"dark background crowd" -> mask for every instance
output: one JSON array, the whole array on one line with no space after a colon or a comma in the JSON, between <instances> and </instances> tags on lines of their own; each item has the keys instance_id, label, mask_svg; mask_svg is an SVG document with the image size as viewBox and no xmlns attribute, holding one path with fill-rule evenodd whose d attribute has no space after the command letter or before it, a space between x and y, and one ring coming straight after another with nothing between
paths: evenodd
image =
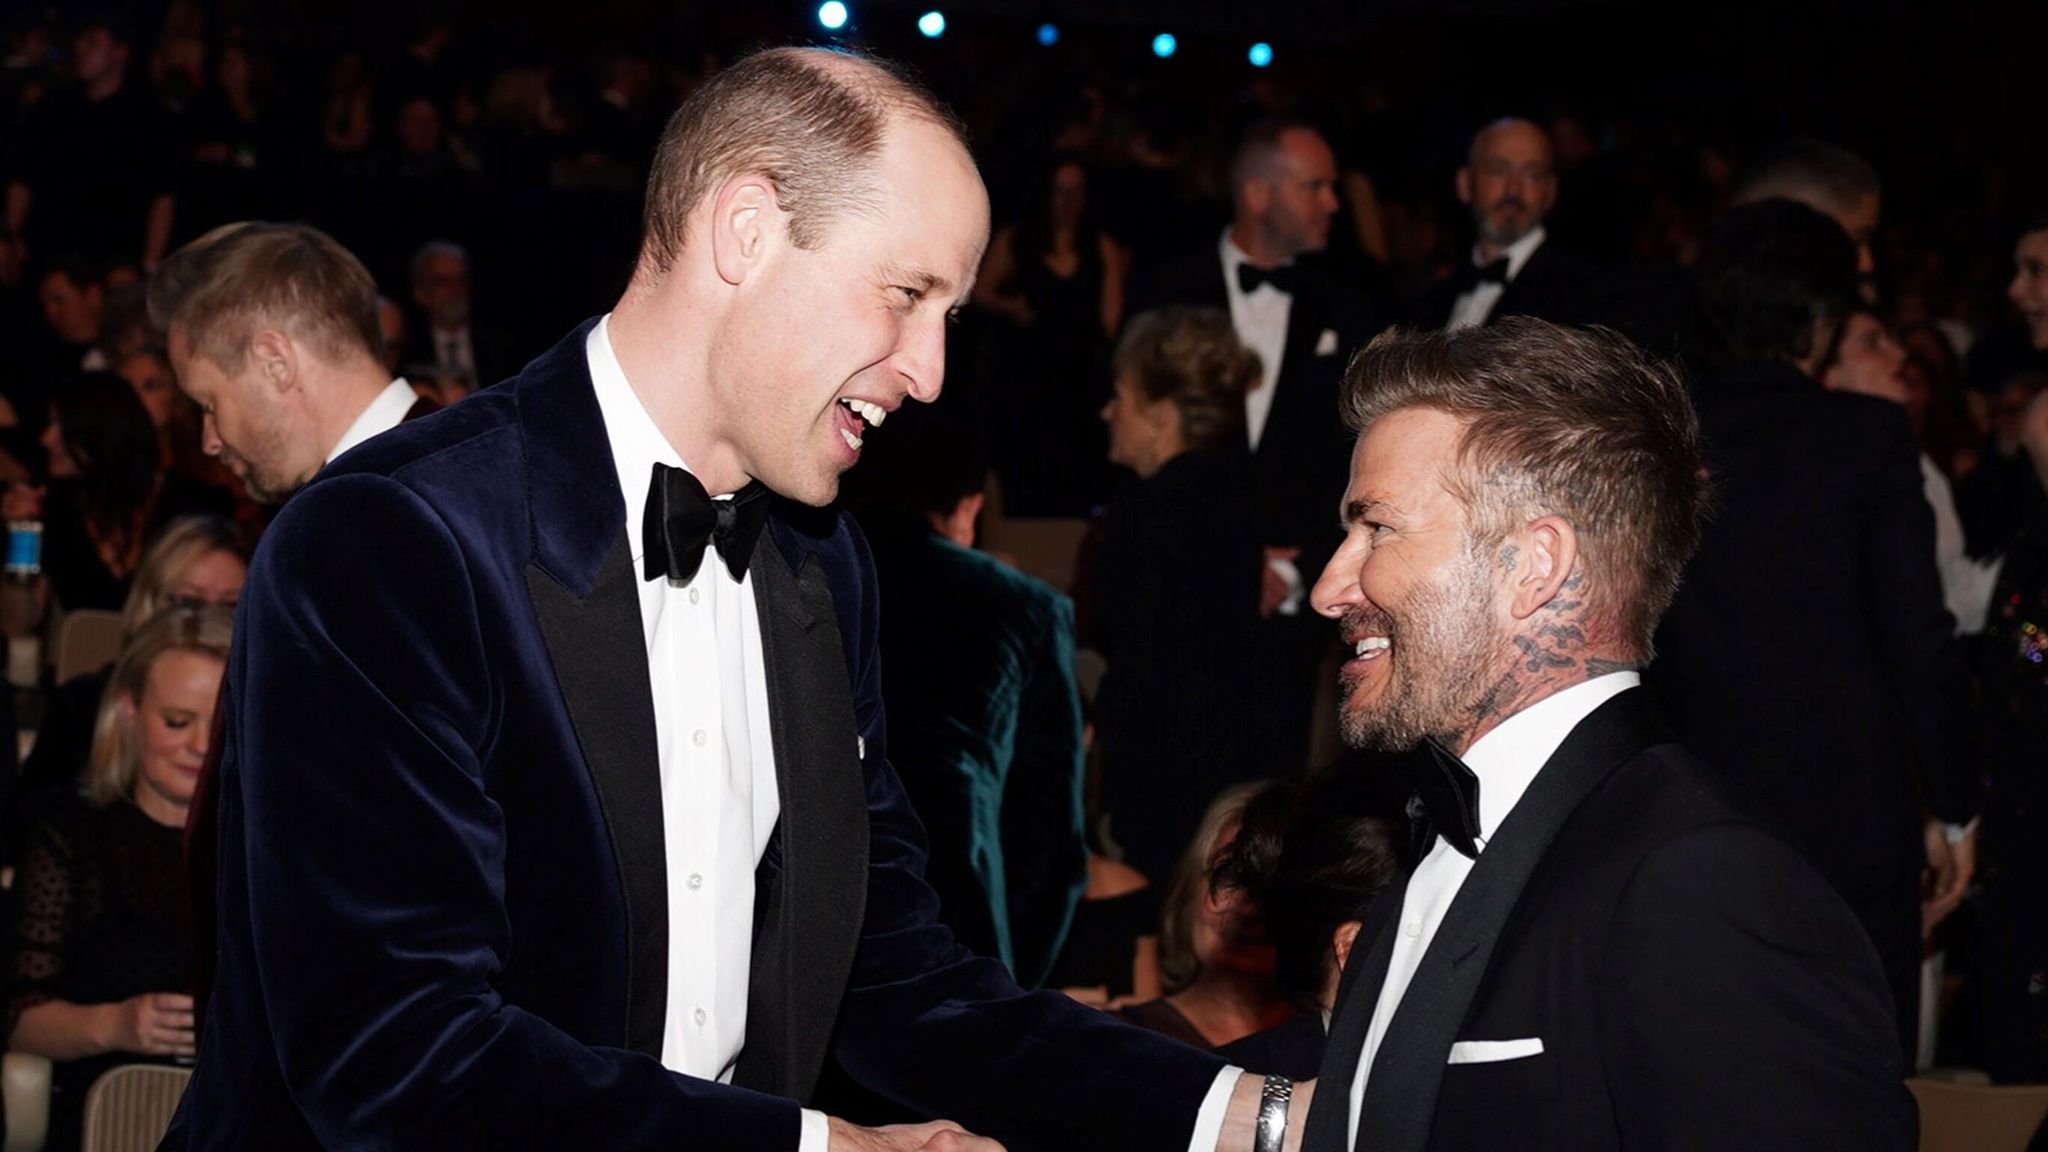
<instances>
[{"instance_id":1,"label":"dark background crowd","mask_svg":"<svg viewBox=\"0 0 2048 1152\"><path fill-rule=\"evenodd\" d=\"M9 482L5 517L44 524L41 572L9 577L0 622L20 640L79 610L124 611L125 654L112 668L53 685L47 672L20 675L19 726L37 731L15 773L3 849L16 871L8 989L12 1043L73 1067L59 1091L78 1094L111 1053L172 1058L189 1051L191 1022L176 914L162 884L201 754L225 620L266 512L205 446L145 303L149 275L170 252L240 220L303 220L363 261L381 290L386 365L440 405L514 373L583 318L605 311L626 281L639 242L642 188L666 115L716 68L751 45L836 37L906 62L961 112L993 199L995 235L968 306L952 331L945 396L878 430L848 497L858 508L882 570L893 752L934 842L932 880L964 942L1046 983L1207 1047L1314 1072L1317 1009L1327 1009L1361 907L1406 850L1400 765L1382 759L1327 767L1332 710L1328 623L1303 602L1332 549L1346 435L1330 407L1292 407L1328 388L1348 353L1391 323L1433 327L1510 312L1616 327L1685 366L1731 478L1718 535L1661 642L1681 723L1689 701L1752 713L1811 696L1838 727L1820 738L1861 772L1797 785L1756 783L1799 836L1803 820L1871 831L1802 843L1858 910L1922 905L1926 925L1865 918L1898 982L1916 982L1922 954L1945 954L1938 1039L1900 1001L1907 1062L1987 1066L2000 1080L2048 1080L2034 774L2047 730L2041 485L2028 449L2048 386L2048 154L2039 147L2041 13L1887 4L1035 4L947 8L937 37L919 34L923 7L855 3L844 28L822 28L812 6L173 2L89 12L13 7L0 23L0 478ZM1898 430L1909 480L1950 494L1942 587L1904 589L1876 544L1832 594L1801 555L1891 506L1870 495L1897 476L1834 441L1866 442L1874 459ZM1905 410L1773 409L1751 360L1791 371L1792 386L1876 395ZM1290 298L1307 342L1254 336L1256 301ZM1702 634L1758 635L1792 657L1701 656ZM1942 843L1976 854L1975 886L1950 917ZM1897 642L1870 619L1948 612L1935 635ZM1773 329L1771 309L1828 321L1827 341ZM1706 704L1717 682L1749 677L1763 701ZM1730 214L1745 199L1788 197L1817 211ZM1819 813L1859 788L1892 798L1831 820ZM1279 189L1298 162L1311 176L1297 205ZM1000 552L1053 538L1052 562ZM1778 164L1801 187L1766 188L1758 173ZM1512 248L1540 224L1544 257Z\"/></svg>"}]
</instances>

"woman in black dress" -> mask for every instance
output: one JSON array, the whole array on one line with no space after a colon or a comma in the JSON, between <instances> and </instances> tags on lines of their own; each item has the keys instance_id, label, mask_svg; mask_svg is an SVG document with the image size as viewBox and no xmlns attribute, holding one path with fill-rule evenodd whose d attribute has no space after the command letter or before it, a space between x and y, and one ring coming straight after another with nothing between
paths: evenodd
<instances>
[{"instance_id":1,"label":"woman in black dress","mask_svg":"<svg viewBox=\"0 0 2048 1152\"><path fill-rule=\"evenodd\" d=\"M181 847L186 814L210 737L212 713L228 650L231 615L225 608L174 606L153 619L128 643L101 705L85 793L44 816L31 830L17 877L6 990L10 1049L47 1056L56 1062L48 1148L58 1152L77 1146L84 1093L101 1073L120 1063L190 1059L195 1051L188 973L187 897Z\"/></svg>"},{"instance_id":2,"label":"woman in black dress","mask_svg":"<svg viewBox=\"0 0 2048 1152\"><path fill-rule=\"evenodd\" d=\"M997 318L987 424L993 465L1002 482L1006 516L1084 516L1105 495L1104 440L1096 414L1103 402L1107 346L1122 320L1125 260L1120 244L1097 226L1090 206L1086 170L1077 157L1057 157L1042 176L1021 219L996 231L977 279L974 303Z\"/></svg>"},{"instance_id":3,"label":"woman in black dress","mask_svg":"<svg viewBox=\"0 0 2048 1152\"><path fill-rule=\"evenodd\" d=\"M1108 664L1097 705L1105 790L1113 834L1131 864L1156 882L1165 882L1211 798L1228 785L1265 774L1253 741L1269 679L1259 668L1256 634L1263 558L1253 519L1248 456L1241 431L1244 390L1260 377L1257 356L1240 346L1227 316L1217 310L1167 309L1136 318L1117 350L1115 397L1102 413L1110 428L1110 460L1132 470L1106 511L1097 574L1095 634Z\"/></svg>"}]
</instances>

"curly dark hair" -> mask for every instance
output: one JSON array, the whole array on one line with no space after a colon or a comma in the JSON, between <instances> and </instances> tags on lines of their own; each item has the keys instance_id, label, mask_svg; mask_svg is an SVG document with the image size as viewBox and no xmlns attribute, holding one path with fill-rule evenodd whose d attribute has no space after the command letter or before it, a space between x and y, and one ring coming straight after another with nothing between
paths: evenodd
<instances>
[{"instance_id":1,"label":"curly dark hair","mask_svg":"<svg viewBox=\"0 0 2048 1152\"><path fill-rule=\"evenodd\" d=\"M1244 807L1235 839L1219 852L1210 875L1211 889L1243 891L1259 908L1276 956L1275 982L1280 994L1303 1011L1324 1010L1323 993L1334 968L1333 935L1343 923L1361 919L1366 905L1391 882L1398 868L1399 829L1382 812L1382 793L1364 772L1339 766L1296 781L1278 782L1254 796Z\"/></svg>"}]
</instances>

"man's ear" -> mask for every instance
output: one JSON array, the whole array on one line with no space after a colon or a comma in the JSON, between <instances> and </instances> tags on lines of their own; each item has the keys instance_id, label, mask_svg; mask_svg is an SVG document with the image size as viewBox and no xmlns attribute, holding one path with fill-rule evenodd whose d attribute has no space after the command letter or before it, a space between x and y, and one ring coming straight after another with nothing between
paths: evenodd
<instances>
[{"instance_id":1,"label":"man's ear","mask_svg":"<svg viewBox=\"0 0 2048 1152\"><path fill-rule=\"evenodd\" d=\"M301 366L298 352L294 343L288 335L276 329L265 329L257 332L251 339L250 358L264 385L278 393L289 392L298 386Z\"/></svg>"},{"instance_id":2,"label":"man's ear","mask_svg":"<svg viewBox=\"0 0 2048 1152\"><path fill-rule=\"evenodd\" d=\"M1516 620L1526 619L1559 599L1577 566L1577 543L1575 529L1568 521L1558 515L1546 515L1532 521L1510 536L1503 549L1510 550L1508 580L1509 610Z\"/></svg>"},{"instance_id":3,"label":"man's ear","mask_svg":"<svg viewBox=\"0 0 2048 1152\"><path fill-rule=\"evenodd\" d=\"M1465 165L1458 169L1455 176L1455 191L1460 202L1467 205L1472 204L1472 175L1470 165Z\"/></svg>"},{"instance_id":4,"label":"man's ear","mask_svg":"<svg viewBox=\"0 0 2048 1152\"><path fill-rule=\"evenodd\" d=\"M719 278L732 285L739 285L762 256L772 233L780 234L783 214L771 183L765 175L751 173L732 178L721 187L714 198L710 226L712 255Z\"/></svg>"}]
</instances>

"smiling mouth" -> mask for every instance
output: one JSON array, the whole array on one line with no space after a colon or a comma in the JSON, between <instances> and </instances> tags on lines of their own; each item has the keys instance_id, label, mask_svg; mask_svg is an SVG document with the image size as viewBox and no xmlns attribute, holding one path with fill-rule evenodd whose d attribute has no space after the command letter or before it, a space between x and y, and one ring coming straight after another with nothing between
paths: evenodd
<instances>
[{"instance_id":1,"label":"smiling mouth","mask_svg":"<svg viewBox=\"0 0 2048 1152\"><path fill-rule=\"evenodd\" d=\"M864 445L864 433L868 428L881 426L887 418L888 410L873 402L853 397L846 397L839 400L842 409L838 426L839 433L849 448L857 453Z\"/></svg>"},{"instance_id":2,"label":"smiling mouth","mask_svg":"<svg viewBox=\"0 0 2048 1152\"><path fill-rule=\"evenodd\" d=\"M1354 646L1354 659L1361 661L1375 659L1386 653L1391 647L1391 638L1382 634L1359 639Z\"/></svg>"}]
</instances>

